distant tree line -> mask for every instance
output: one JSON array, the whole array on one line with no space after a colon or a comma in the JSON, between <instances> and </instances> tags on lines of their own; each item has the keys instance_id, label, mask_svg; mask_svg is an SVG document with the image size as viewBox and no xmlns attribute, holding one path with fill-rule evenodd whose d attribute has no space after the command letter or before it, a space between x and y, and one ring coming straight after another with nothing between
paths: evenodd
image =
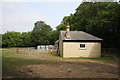
<instances>
[{"instance_id":1,"label":"distant tree line","mask_svg":"<svg viewBox=\"0 0 120 80\"><path fill-rule=\"evenodd\" d=\"M44 22L42 21L37 21L34 25L34 27L32 31L30 32L22 32L24 33L16 32L9 32L9 31L6 33L2 35L2 47L28 47L32 46L35 47L42 44L43 46L43 44L46 45L50 44L54 44L54 43L58 38L58 36L59 32L54 30L52 30L52 28Z\"/></svg>"},{"instance_id":2,"label":"distant tree line","mask_svg":"<svg viewBox=\"0 0 120 80\"><path fill-rule=\"evenodd\" d=\"M2 34L2 46L5 47L19 47L32 46L36 46L42 44L54 44L54 43L57 39L58 41L59 35L60 30L65 30L67 22L69 22L72 31L76 30L79 31L84 31L89 33L95 36L99 37L103 39L102 46L103 47L111 47L109 48L115 47L119 47L120 43L120 21L120 4L119 4L115 2L94 2L96 3L89 2L85 2L81 4L80 4L78 8L77 8L75 13L74 14L70 14L70 16L68 16L64 17L60 24L56 27L56 30L52 30L52 29L49 25L42 21L37 21L34 25L34 27L32 31L30 32L25 32L21 33L17 32L8 32L4 34Z\"/></svg>"}]
</instances>

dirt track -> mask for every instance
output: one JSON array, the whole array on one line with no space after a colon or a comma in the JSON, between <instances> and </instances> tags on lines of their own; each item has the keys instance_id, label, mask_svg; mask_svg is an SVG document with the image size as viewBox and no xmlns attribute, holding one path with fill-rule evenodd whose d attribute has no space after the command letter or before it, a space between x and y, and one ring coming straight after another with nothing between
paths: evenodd
<instances>
[{"instance_id":1,"label":"dirt track","mask_svg":"<svg viewBox=\"0 0 120 80\"><path fill-rule=\"evenodd\" d=\"M44 63L40 65L29 65L23 68L22 69L23 73L24 73L28 75L30 76L28 77L46 78L117 78L118 76L118 72L117 72L118 70L117 63L109 63L97 61L85 60L67 60L57 59L50 57L52 58L48 58L44 57L45 58L40 58L40 60Z\"/></svg>"},{"instance_id":2,"label":"dirt track","mask_svg":"<svg viewBox=\"0 0 120 80\"><path fill-rule=\"evenodd\" d=\"M39 77L46 78L89 78L87 77L92 78L117 78L117 67L103 64L96 63L84 62L58 62L58 63L49 65L45 64L39 65L30 65L23 69L25 73L25 74L29 74L32 77L37 77L41 78Z\"/></svg>"}]
</instances>

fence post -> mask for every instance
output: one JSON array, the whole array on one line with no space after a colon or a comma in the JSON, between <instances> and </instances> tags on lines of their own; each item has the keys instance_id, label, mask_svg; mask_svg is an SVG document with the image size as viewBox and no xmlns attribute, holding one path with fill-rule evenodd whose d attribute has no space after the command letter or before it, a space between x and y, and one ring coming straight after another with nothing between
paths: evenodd
<instances>
[{"instance_id":1,"label":"fence post","mask_svg":"<svg viewBox=\"0 0 120 80\"><path fill-rule=\"evenodd\" d=\"M18 47L16 50L17 54L18 52Z\"/></svg>"}]
</instances>

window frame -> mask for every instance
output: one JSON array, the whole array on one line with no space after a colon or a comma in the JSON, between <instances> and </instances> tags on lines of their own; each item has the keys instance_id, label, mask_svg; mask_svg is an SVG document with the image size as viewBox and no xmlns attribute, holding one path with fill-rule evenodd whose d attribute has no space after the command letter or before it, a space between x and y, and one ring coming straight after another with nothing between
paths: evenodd
<instances>
[{"instance_id":1,"label":"window frame","mask_svg":"<svg viewBox=\"0 0 120 80\"><path fill-rule=\"evenodd\" d=\"M86 49L86 44L85 43L80 43L79 47L81 48L79 49ZM85 45L85 47L81 47L81 44L84 45Z\"/></svg>"}]
</instances>

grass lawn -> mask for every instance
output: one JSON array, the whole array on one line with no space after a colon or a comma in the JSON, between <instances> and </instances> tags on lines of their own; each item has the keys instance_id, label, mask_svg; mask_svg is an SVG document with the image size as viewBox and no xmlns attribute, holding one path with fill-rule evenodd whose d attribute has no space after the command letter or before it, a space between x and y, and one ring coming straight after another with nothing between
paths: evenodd
<instances>
[{"instance_id":1,"label":"grass lawn","mask_svg":"<svg viewBox=\"0 0 120 80\"><path fill-rule=\"evenodd\" d=\"M82 58L84 57L78 58L69 58L67 59L72 59L75 60L73 59L84 60L91 60L98 61L111 62L115 62L116 60L111 56L107 57L109 56L105 57L107 56L103 57L95 58Z\"/></svg>"},{"instance_id":2,"label":"grass lawn","mask_svg":"<svg viewBox=\"0 0 120 80\"><path fill-rule=\"evenodd\" d=\"M112 57L108 57L94 58L63 58L55 54L45 53L40 53L40 52L36 50L30 51L25 51L16 53L16 49L3 49L2 56L2 67L3 73L2 71L3 77L12 78L47 78L117 78L117 68L118 68L116 60Z\"/></svg>"}]
</instances>

